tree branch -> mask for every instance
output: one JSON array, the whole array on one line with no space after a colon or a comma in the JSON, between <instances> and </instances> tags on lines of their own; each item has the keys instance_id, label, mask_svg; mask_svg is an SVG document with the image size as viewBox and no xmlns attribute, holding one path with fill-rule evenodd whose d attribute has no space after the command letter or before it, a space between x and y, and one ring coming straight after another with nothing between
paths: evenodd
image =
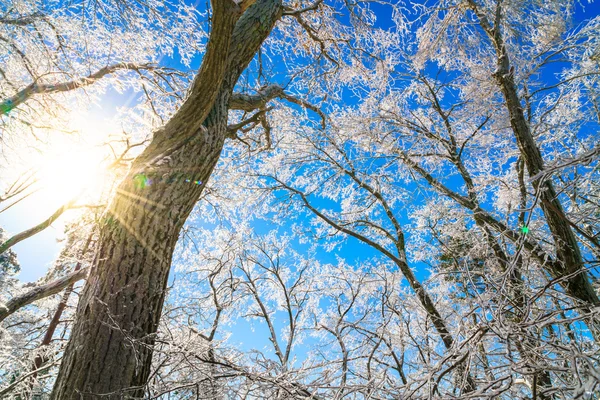
<instances>
[{"instance_id":1,"label":"tree branch","mask_svg":"<svg viewBox=\"0 0 600 400\"><path fill-rule=\"evenodd\" d=\"M291 7L284 7L284 10L283 15L288 16L294 16L302 14L309 11L316 11L319 7L323 0L317 0L311 5L301 9L296 10Z\"/></svg>"},{"instance_id":2,"label":"tree branch","mask_svg":"<svg viewBox=\"0 0 600 400\"><path fill-rule=\"evenodd\" d=\"M229 102L229 108L233 110L240 110L249 112L263 107L272 99L281 97L284 93L283 88L278 85L271 85L260 89L256 95L252 95L237 93L233 93Z\"/></svg>"},{"instance_id":3,"label":"tree branch","mask_svg":"<svg viewBox=\"0 0 600 400\"><path fill-rule=\"evenodd\" d=\"M62 206L53 213L49 218L37 225L13 236L0 245L0 254L4 253L7 250L18 243L40 232L48 227L60 217L65 211L73 206L76 200L74 199Z\"/></svg>"},{"instance_id":4,"label":"tree branch","mask_svg":"<svg viewBox=\"0 0 600 400\"><path fill-rule=\"evenodd\" d=\"M14 390L17 386L21 384L30 377L37 373L42 369L46 369L52 366L56 365L61 361L57 360L51 364L37 370L32 371L23 375L19 376L17 380L9 385L2 389L0 389L0 398L5 398L4 396ZM19 398L21 397L17 397L15 398Z\"/></svg>"},{"instance_id":5,"label":"tree branch","mask_svg":"<svg viewBox=\"0 0 600 400\"><path fill-rule=\"evenodd\" d=\"M3 24L17 26L25 26L31 24L39 19L44 19L45 15L39 12L36 12L29 15L22 16L15 18L0 18L0 24Z\"/></svg>"},{"instance_id":6,"label":"tree branch","mask_svg":"<svg viewBox=\"0 0 600 400\"><path fill-rule=\"evenodd\" d=\"M34 288L23 294L13 298L4 305L0 305L0 322L21 308L36 301L58 293L65 288L86 277L87 276L88 268L84 268L72 272L52 282L34 287Z\"/></svg>"},{"instance_id":7,"label":"tree branch","mask_svg":"<svg viewBox=\"0 0 600 400\"><path fill-rule=\"evenodd\" d=\"M64 92L73 90L90 85L94 83L105 76L120 70L154 70L156 67L150 64L123 63L125 62L107 66L88 76L73 80L56 84L39 84L34 82L11 97L0 102L0 115L6 114L10 111L31 98L33 95L49 93Z\"/></svg>"},{"instance_id":8,"label":"tree branch","mask_svg":"<svg viewBox=\"0 0 600 400\"><path fill-rule=\"evenodd\" d=\"M237 93L233 93L229 102L229 108L233 110L240 110L248 112L258 109L264 108L269 101L276 98L280 98L310 110L319 115L321 119L321 126L324 130L326 122L326 115L317 107L304 100L295 97L285 93L283 88L278 85L270 85L260 89L256 95L252 95Z\"/></svg>"},{"instance_id":9,"label":"tree branch","mask_svg":"<svg viewBox=\"0 0 600 400\"><path fill-rule=\"evenodd\" d=\"M212 10L212 23L210 36L201 66L192 84L187 99L167 123L161 128L154 132L152 141L142 154L136 160L136 165L146 165L169 156L186 144L203 129L202 125L210 112L217 98L231 62L230 55L230 50L235 27L241 14L251 12L241 10L249 7L253 0L244 0L241 5L229 0L211 0Z\"/></svg>"}]
</instances>

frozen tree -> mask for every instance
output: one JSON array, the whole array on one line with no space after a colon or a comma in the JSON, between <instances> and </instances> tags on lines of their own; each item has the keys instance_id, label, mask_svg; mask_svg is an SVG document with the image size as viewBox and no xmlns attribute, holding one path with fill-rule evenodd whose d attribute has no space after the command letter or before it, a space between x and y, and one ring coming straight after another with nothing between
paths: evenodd
<instances>
[{"instance_id":1,"label":"frozen tree","mask_svg":"<svg viewBox=\"0 0 600 400\"><path fill-rule=\"evenodd\" d=\"M61 3L17 3L2 10L0 45L8 49L1 65L3 141L10 144L40 130L31 124L49 119L56 128L65 122L56 110L113 86L143 92L136 114L148 122L136 128L137 157L126 155L134 143L124 139L118 163L128 167L95 227L79 237L74 260L82 261L77 279L89 272L72 325L60 323L62 309L71 314L73 283L67 280L61 297L48 297L50 312L43 318L30 303L13 311L2 324L12 341L2 356L14 370L10 379L3 369L4 393L52 392L51 398L128 397L325 399L358 398L469 398L514 399L595 398L599 383L597 289L599 243L598 80L598 17L573 25L576 3L472 0L414 4L261 1L214 1L202 15L208 28L197 23L194 8L156 2L99 2L68 8ZM184 63L202 53L201 65L191 78L157 64L157 57L178 50ZM19 199L29 180L18 176L0 200ZM49 274L48 283L71 275L73 266ZM69 345L49 343L59 325ZM84 35L66 24L84 24L92 33ZM239 332L253 328L252 338L238 339ZM48 113L37 101L56 104ZM85 57L97 42L95 57Z\"/></svg>"}]
</instances>

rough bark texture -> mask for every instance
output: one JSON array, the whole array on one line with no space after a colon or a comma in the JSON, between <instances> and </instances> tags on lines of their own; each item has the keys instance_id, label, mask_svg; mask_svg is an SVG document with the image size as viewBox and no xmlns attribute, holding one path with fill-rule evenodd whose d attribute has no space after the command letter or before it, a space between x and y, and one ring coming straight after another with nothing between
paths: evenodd
<instances>
[{"instance_id":1,"label":"rough bark texture","mask_svg":"<svg viewBox=\"0 0 600 400\"><path fill-rule=\"evenodd\" d=\"M104 220L92 269L78 306L77 317L52 395L52 399L107 398L138 398L142 396L150 370L153 344L161 313L172 255L180 230L200 195L220 155L225 138L229 97L238 79L282 13L281 0L258 0L235 23L232 6L223 11L223 1L213 1L213 28L207 53L186 103L163 128L156 132L153 141L136 161L128 175L121 184ZM227 26L236 24L230 41ZM210 56L211 44L217 53Z\"/></svg>"}]
</instances>

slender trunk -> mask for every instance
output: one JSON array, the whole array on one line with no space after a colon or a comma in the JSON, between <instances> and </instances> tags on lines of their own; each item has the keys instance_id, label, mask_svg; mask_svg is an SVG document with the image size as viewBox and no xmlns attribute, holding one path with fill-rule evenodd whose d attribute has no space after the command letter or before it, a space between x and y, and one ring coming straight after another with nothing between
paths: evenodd
<instances>
[{"instance_id":1,"label":"slender trunk","mask_svg":"<svg viewBox=\"0 0 600 400\"><path fill-rule=\"evenodd\" d=\"M153 346L163 304L172 255L180 230L200 195L220 155L226 134L228 102L236 82L281 14L281 0L259 0L235 23L233 2L213 1L213 26L208 50L189 98L169 122L155 134L153 141L138 159L118 189L101 226L98 247L90 274L79 303L77 316L52 395L53 399L78 399L104 394L106 398L142 397L150 370ZM222 63L222 53L210 59L211 43L217 53L225 52L226 62ZM220 87L215 95L205 91L213 85L215 79ZM212 67L206 65L208 59L213 61Z\"/></svg>"},{"instance_id":2,"label":"slender trunk","mask_svg":"<svg viewBox=\"0 0 600 400\"><path fill-rule=\"evenodd\" d=\"M548 180L533 180L533 185L541 200L540 204L555 243L558 263L554 263L555 267L551 272L555 278L562 278L568 275L575 274L566 280L566 291L574 297L586 303L587 307L600 305L600 301L587 276L583 271L584 263L577 240L569 224L552 182ZM497 75L497 79L504 95L511 120L511 124L520 150L528 170L529 176L534 176L543 171L544 167L542 156L534 140L523 113L512 74L508 72L508 60L504 55L501 62L504 66Z\"/></svg>"},{"instance_id":3,"label":"slender trunk","mask_svg":"<svg viewBox=\"0 0 600 400\"><path fill-rule=\"evenodd\" d=\"M423 307L430 318L444 345L448 350L452 350L454 344L454 340L444 320L426 289L416 277L406 261L404 238L400 225L395 219L382 196L367 184L360 181L353 173L348 174L362 187L366 189L374 195L381 203L386 210L391 221L397 226L398 237L395 244L398 252L398 257L384 247L374 241L359 233L337 223L311 205L304 193L287 185L283 182L276 179L276 181L288 190L300 196L305 206L314 214L331 226L349 236L353 237L377 250L394 262L398 267L403 275L407 280L411 288L415 293L420 303ZM469 373L466 373L466 381L463 388L465 393L473 392L476 388L475 383ZM467 367L463 362L457 370L461 376L467 371Z\"/></svg>"},{"instance_id":4,"label":"slender trunk","mask_svg":"<svg viewBox=\"0 0 600 400\"><path fill-rule=\"evenodd\" d=\"M426 311L446 348L451 351L454 344L454 339L447 326L446 322L438 311L437 307L426 289L416 277L407 262L406 253L405 238L402 226L396 218L392 209L383 196L381 192L359 178L355 172L344 167L340 164L333 161L337 167L344 171L352 180L362 188L368 191L381 205L384 209L388 218L395 228L396 236L395 246L397 251L397 257L380 246L363 236L347 229L340 229L342 231L370 245L390 258L398 267L417 296L418 300ZM475 382L468 371L468 366L464 361L457 369L458 375L461 381L466 381L461 385L461 389L466 393L473 392L476 388ZM310 209L331 225L339 229L339 225L337 225L317 211L313 207L309 206ZM308 205L307 200L303 197L306 204Z\"/></svg>"},{"instance_id":5,"label":"slender trunk","mask_svg":"<svg viewBox=\"0 0 600 400\"><path fill-rule=\"evenodd\" d=\"M512 267L507 255L498 242L493 236L485 222L480 218L478 213L474 213L474 218L477 225L485 232L485 236L489 246L493 251L503 272L508 274L508 290L512 296L514 311L514 320L518 323L523 323L525 318L524 312L526 305L527 297L524 291L524 284L522 274L522 256L520 253L516 255L517 258L515 263ZM529 348L535 348L534 340L525 334L526 346L516 341L516 346L518 351L529 367L532 367L535 371L534 377L538 385L547 388L552 387L552 380L549 371L540 369L536 367L537 362L540 358ZM465 166L455 152L455 164L459 170L467 186L469 193L469 197L479 210L479 201L472 178ZM549 396L539 395L540 400L548 400ZM525 209L526 200L522 197L522 209ZM520 215L520 219L525 217Z\"/></svg>"},{"instance_id":6,"label":"slender trunk","mask_svg":"<svg viewBox=\"0 0 600 400\"><path fill-rule=\"evenodd\" d=\"M552 276L557 279L563 279L566 292L570 295L584 303L584 311L589 311L592 307L600 305L600 299L589 281L588 276L584 269L584 263L576 237L570 226L553 184L550 179L535 179L532 183L540 199L540 206L544 214L555 244L557 261L552 266L549 271ZM544 162L539 148L535 142L528 122L525 116L514 78L514 66L511 66L509 56L503 40L501 28L501 12L497 16L494 27L487 18L478 8L473 0L469 0L469 4L479 19L479 23L487 35L495 49L497 60L497 67L494 77L505 99L505 105L509 114L511 127L514 134L522 157L530 177L534 177L544 170Z\"/></svg>"},{"instance_id":7,"label":"slender trunk","mask_svg":"<svg viewBox=\"0 0 600 400\"><path fill-rule=\"evenodd\" d=\"M65 290L58 306L52 318L40 345L40 350L42 350L51 343L54 334L58 326L63 313L66 308L69 299L74 287L74 283L71 283ZM39 370L41 367L47 360L42 354L37 354L34 360L33 370ZM80 257L81 261L88 251L90 244L91 244L94 232L92 232L88 237L81 250ZM80 260L74 268L74 272L79 271L82 265ZM32 384L37 376L36 372L32 377Z\"/></svg>"},{"instance_id":8,"label":"slender trunk","mask_svg":"<svg viewBox=\"0 0 600 400\"><path fill-rule=\"evenodd\" d=\"M43 364L47 362L47 357L40 353L44 351L45 349L52 341L54 334L62 316L74 287L74 283L71 283L65 290L58 306L52 318L40 345L38 352L34 359L33 366L33 374L30 381L30 391L32 391L37 377L38 376L37 371L41 368ZM78 271L82 268L80 261L75 267L74 271Z\"/></svg>"}]
</instances>

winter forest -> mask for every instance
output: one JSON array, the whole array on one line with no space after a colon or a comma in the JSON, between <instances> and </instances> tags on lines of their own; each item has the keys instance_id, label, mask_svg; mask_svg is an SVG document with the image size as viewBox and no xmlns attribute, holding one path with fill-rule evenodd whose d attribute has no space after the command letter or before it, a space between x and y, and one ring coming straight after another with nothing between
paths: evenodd
<instances>
[{"instance_id":1,"label":"winter forest","mask_svg":"<svg viewBox=\"0 0 600 400\"><path fill-rule=\"evenodd\" d=\"M520 400L600 399L600 4L585 0L1 0L0 5L0 399L317 399L458 399Z\"/></svg>"}]
</instances>

